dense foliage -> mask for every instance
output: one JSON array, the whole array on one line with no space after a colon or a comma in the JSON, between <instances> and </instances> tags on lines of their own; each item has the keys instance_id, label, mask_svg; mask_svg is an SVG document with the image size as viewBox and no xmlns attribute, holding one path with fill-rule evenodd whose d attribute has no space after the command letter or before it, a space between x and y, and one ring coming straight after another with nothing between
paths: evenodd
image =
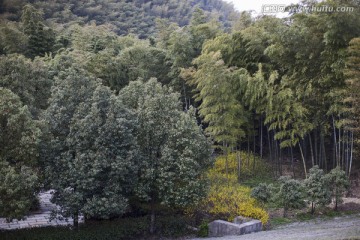
<instances>
[{"instance_id":1,"label":"dense foliage","mask_svg":"<svg viewBox=\"0 0 360 240\"><path fill-rule=\"evenodd\" d=\"M193 0L189 1L183 0L176 0L166 1L162 0L152 1L145 0L127 1L123 0L99 1L70 1L58 0L49 2L47 1L38 0L30 2L37 8L41 9L46 20L60 24L80 23L85 24L93 22L99 25L105 24L110 26L113 31L120 35L134 34L142 38L148 37L155 32L156 18L166 19L169 22L175 23L181 26L188 25L192 16L194 9L199 8L206 11L208 17L212 18L219 19L226 28L230 27L233 21L237 20L238 14L230 3L219 0ZM19 19L22 8L29 1L23 0L14 1L10 0L4 0L0 6L2 17L9 20L15 20Z\"/></svg>"},{"instance_id":2,"label":"dense foliage","mask_svg":"<svg viewBox=\"0 0 360 240\"><path fill-rule=\"evenodd\" d=\"M38 191L38 177L35 170L37 163L38 149L37 149L41 132L36 123L32 118L27 106L23 106L23 104L18 96L10 90L0 86L0 144L1 148L0 155L0 215L4 217L8 220L17 219L22 219L32 206L36 198L36 194Z\"/></svg>"},{"instance_id":3,"label":"dense foliage","mask_svg":"<svg viewBox=\"0 0 360 240\"><path fill-rule=\"evenodd\" d=\"M274 203L278 206L281 206L284 210L284 218L289 210L292 209L301 209L307 205L310 206L311 214L314 214L316 206L325 206L332 202L333 202L335 211L337 209L338 203L341 203L346 190L349 186L349 181L346 176L346 173L338 167L333 169L332 171L326 174L316 165L309 170L309 177L302 181L294 179L288 176L283 176L278 179L279 186L275 187L271 184L260 183L257 187L253 188L251 196L264 203Z\"/></svg>"},{"instance_id":4,"label":"dense foliage","mask_svg":"<svg viewBox=\"0 0 360 240\"><path fill-rule=\"evenodd\" d=\"M250 195L251 189L240 184L249 179L279 177L291 168L294 179L282 178L279 189L275 190L263 185L253 190L253 196L262 202L275 199L287 210L299 207L307 200L312 206L326 204L333 198L336 207L348 186L348 180L357 164L359 141L359 55L360 17L358 0L338 1L301 1L300 6L346 6L349 12L296 12L282 19L271 16L252 17L250 13L236 13L231 5L220 0L127 1L123 0L73 1L5 0L0 2L0 214L9 220L23 217L33 205L39 187L55 190L53 201L60 206L57 215L77 219L80 214L87 219L111 219L126 215L139 216L150 215L150 232L156 232L156 216L169 209L178 214L197 205L209 213L229 219L239 214L267 221L268 215ZM211 142L215 153L220 155L212 169ZM295 170L303 167L301 176ZM299 181L294 177L304 177L305 181Z\"/></svg>"},{"instance_id":5,"label":"dense foliage","mask_svg":"<svg viewBox=\"0 0 360 240\"><path fill-rule=\"evenodd\" d=\"M190 212L194 214L195 213L201 212L209 214L213 217L231 221L238 216L242 216L261 220L263 224L266 224L269 218L269 215L251 195L251 188L238 183L236 167L237 161L236 155L240 155L244 157L248 155L242 151L238 153L229 155L229 171L227 175L224 167L224 163L226 156L220 156L216 159L214 167L208 171L208 176L210 183L211 181L210 189L206 197L201 203L190 208ZM262 160L257 159L258 163L255 169L256 175L263 177L266 175L266 167ZM248 156L248 157L254 160L256 157L252 155ZM246 172L246 164L244 164L244 172Z\"/></svg>"}]
</instances>

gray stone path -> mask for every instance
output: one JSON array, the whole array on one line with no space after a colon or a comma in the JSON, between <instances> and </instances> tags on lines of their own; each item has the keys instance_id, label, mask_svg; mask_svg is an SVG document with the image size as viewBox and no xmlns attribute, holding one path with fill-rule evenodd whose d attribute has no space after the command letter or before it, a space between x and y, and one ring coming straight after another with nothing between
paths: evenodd
<instances>
[{"instance_id":1,"label":"gray stone path","mask_svg":"<svg viewBox=\"0 0 360 240\"><path fill-rule=\"evenodd\" d=\"M54 219L50 221L51 211L57 207L50 202L51 194L51 189L50 191L39 193L40 205L40 209L35 212L33 212L27 216L26 216L25 220L14 220L8 224L4 218L0 218L0 230L8 230L26 228L38 227L53 226L60 226L73 225L73 221L71 218L67 220L69 221L63 220ZM83 218L80 218L79 222L83 222Z\"/></svg>"}]
</instances>

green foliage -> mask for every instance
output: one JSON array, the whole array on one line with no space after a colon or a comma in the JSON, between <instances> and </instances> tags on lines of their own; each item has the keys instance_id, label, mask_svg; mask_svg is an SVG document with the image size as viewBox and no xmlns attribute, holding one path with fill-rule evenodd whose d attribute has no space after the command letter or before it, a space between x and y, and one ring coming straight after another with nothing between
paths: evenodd
<instances>
[{"instance_id":1,"label":"green foliage","mask_svg":"<svg viewBox=\"0 0 360 240\"><path fill-rule=\"evenodd\" d=\"M37 159L39 139L41 132L37 125L36 121L33 120L27 106L24 107L18 96L8 89L0 87L0 144L1 148L0 155L0 160L7 162L12 166L20 168L24 166L32 167L37 165Z\"/></svg>"},{"instance_id":2,"label":"green foliage","mask_svg":"<svg viewBox=\"0 0 360 240\"><path fill-rule=\"evenodd\" d=\"M359 101L360 97L359 92L359 86L360 88L359 81L360 73L359 69L360 57L360 38L355 38L350 41L347 51L346 68L345 67L344 72L346 79L346 83L347 87L342 100L346 105L348 109L345 109L347 118L347 126L351 129L357 132L359 131L360 112L359 105Z\"/></svg>"},{"instance_id":3,"label":"green foliage","mask_svg":"<svg viewBox=\"0 0 360 240\"><path fill-rule=\"evenodd\" d=\"M108 88L99 85L93 90L92 86L97 86L96 82L87 86L86 92L90 98L79 101L73 109L73 115L70 119L68 129L64 129L65 134L58 137L64 137L64 148L60 150L58 158L52 160L49 165L52 187L55 191L52 201L61 207L58 213L64 217L76 216L81 213L87 218L94 218L105 219L123 214L127 209L127 198L136 183L136 160L138 159L135 141L133 134L135 122L132 114L126 110L119 98L114 95ZM56 88L59 99L53 99L50 108L55 105L59 107L62 101L56 101L67 97L69 93L61 90L61 85ZM69 112L63 112L57 107L53 115L61 117L65 113L68 117ZM76 90L76 79L68 79L69 87ZM74 77L70 74L68 78Z\"/></svg>"},{"instance_id":4,"label":"green foliage","mask_svg":"<svg viewBox=\"0 0 360 240\"><path fill-rule=\"evenodd\" d=\"M302 207L305 205L303 191L303 187L301 183L297 180L296 180L286 176L279 179L280 183L280 187L279 191L276 195L275 197L275 201L281 205L284 209L284 217L286 217L286 214L289 209L297 209Z\"/></svg>"},{"instance_id":5,"label":"green foliage","mask_svg":"<svg viewBox=\"0 0 360 240\"><path fill-rule=\"evenodd\" d=\"M47 101L50 96L50 90L52 83L48 76L47 69L43 61L39 59L32 61L21 55L15 54L11 54L6 56L0 56L0 86L9 89L20 97L20 99L25 106L26 104L35 118L38 118L40 113L48 106Z\"/></svg>"},{"instance_id":6,"label":"green foliage","mask_svg":"<svg viewBox=\"0 0 360 240\"><path fill-rule=\"evenodd\" d=\"M256 187L252 189L251 193L251 197L252 197L259 201L263 203L266 203L270 201L272 196L273 187L270 183L270 185L264 184L266 183L261 183Z\"/></svg>"},{"instance_id":7,"label":"green foliage","mask_svg":"<svg viewBox=\"0 0 360 240\"><path fill-rule=\"evenodd\" d=\"M251 196L251 189L238 183L236 168L236 160L235 153L229 155L229 171L227 176L224 167L224 162L225 156L221 156L216 159L215 166L208 171L208 177L211 184L210 189L206 197L199 206L195 204L190 210L190 212L203 211L212 215L213 216L231 221L237 216L243 216L261 220L264 225L267 222L269 217L267 212L259 206L258 202ZM264 165L259 162L263 160L259 160L258 168L261 172L261 166Z\"/></svg>"},{"instance_id":8,"label":"green foliage","mask_svg":"<svg viewBox=\"0 0 360 240\"><path fill-rule=\"evenodd\" d=\"M7 22L6 24L2 24L0 28L0 54L7 54L18 53L25 54L27 47L28 41L27 37L21 30L18 24L13 22Z\"/></svg>"},{"instance_id":9,"label":"green foliage","mask_svg":"<svg viewBox=\"0 0 360 240\"><path fill-rule=\"evenodd\" d=\"M53 30L43 24L43 20L42 13L30 4L24 6L21 17L21 20L23 31L28 37L28 42L27 47L26 56L33 58L36 56L43 56L47 53L51 53L53 49L55 42L55 34Z\"/></svg>"},{"instance_id":10,"label":"green foliage","mask_svg":"<svg viewBox=\"0 0 360 240\"><path fill-rule=\"evenodd\" d=\"M0 216L4 217L9 221L22 218L27 214L31 207L36 196L38 184L38 179L34 169L37 165L38 146L41 133L36 123L32 118L27 106L23 106L18 96L9 90L5 88L0 87L0 178Z\"/></svg>"},{"instance_id":11,"label":"green foliage","mask_svg":"<svg viewBox=\"0 0 360 240\"><path fill-rule=\"evenodd\" d=\"M222 155L217 157L213 170L216 171L217 175L223 177L218 179L218 181L226 180L226 173L230 174L230 180L232 180L231 177L232 175L234 177L238 175L239 163L240 159L240 176L242 181L249 181L255 178L260 178L264 181L267 178L271 178L269 171L269 165L262 159L260 157L253 154L249 154L246 152L242 151L240 152L230 153L226 156ZM226 160L227 162L227 173L226 170ZM211 179L216 180L217 179Z\"/></svg>"},{"instance_id":12,"label":"green foliage","mask_svg":"<svg viewBox=\"0 0 360 240\"><path fill-rule=\"evenodd\" d=\"M73 229L66 227L56 227L36 228L16 230L0 232L2 237L9 240L25 239L30 240L79 240L83 239L94 240L111 240L115 239L124 240L133 240L154 238L159 239L165 237L177 237L189 234L187 227L187 219L176 214L171 216L159 216L158 223L158 227L159 231L153 236L149 235L147 232L149 221L148 217L127 218L101 221L90 221L85 225L80 225L76 231Z\"/></svg>"},{"instance_id":13,"label":"green foliage","mask_svg":"<svg viewBox=\"0 0 360 240\"><path fill-rule=\"evenodd\" d=\"M17 168L11 166L6 161L0 161L0 216L5 217L7 221L12 221L14 218L19 220L23 219L32 207L35 200L37 200L36 197L38 186L38 178L35 172L31 168L24 166Z\"/></svg>"},{"instance_id":14,"label":"green foliage","mask_svg":"<svg viewBox=\"0 0 360 240\"><path fill-rule=\"evenodd\" d=\"M334 200L335 204L335 210L337 210L338 204L343 202L343 196L346 190L349 188L350 184L345 172L346 171L341 170L340 167L335 167L337 168L332 169L329 173L325 175L326 180L329 184L331 191L331 195Z\"/></svg>"},{"instance_id":15,"label":"green foliage","mask_svg":"<svg viewBox=\"0 0 360 240\"><path fill-rule=\"evenodd\" d=\"M143 160L139 166L139 184L137 190L138 194L143 200L151 202L156 201L168 206L184 207L197 202L206 192L206 183L202 176L204 172L210 164L210 152L209 144L202 131L197 125L192 110L186 113L181 111L180 104L178 99L179 95L167 88L162 86L154 78L145 83L138 81L132 82L119 93L127 107L134 110L137 116L138 127L137 132L137 142L139 145Z\"/></svg>"},{"instance_id":16,"label":"green foliage","mask_svg":"<svg viewBox=\"0 0 360 240\"><path fill-rule=\"evenodd\" d=\"M209 232L208 222L204 221L203 221L199 227L199 230L197 234L198 237L202 237L204 238L209 236L208 230Z\"/></svg>"},{"instance_id":17,"label":"green foliage","mask_svg":"<svg viewBox=\"0 0 360 240\"><path fill-rule=\"evenodd\" d=\"M220 52L207 52L209 53L203 54L194 61L194 64L198 65L198 69L192 73L192 77L189 81L189 83L195 86L197 91L196 100L200 102L199 111L200 115L208 125L206 129L207 132L216 142L224 144L225 147L230 146L234 147L238 139L245 135L242 127L245 121L245 117L243 105L238 98L238 93L236 90L240 83L239 79L247 77L246 72L242 69L227 68L222 59Z\"/></svg>"},{"instance_id":18,"label":"green foliage","mask_svg":"<svg viewBox=\"0 0 360 240\"><path fill-rule=\"evenodd\" d=\"M312 215L315 211L316 204L317 205L323 206L331 202L331 193L329 188L329 184L326 177L325 176L322 169L320 169L317 165L310 169L308 178L304 180L304 185L306 193L307 199L311 204L311 211Z\"/></svg>"},{"instance_id":19,"label":"green foliage","mask_svg":"<svg viewBox=\"0 0 360 240\"><path fill-rule=\"evenodd\" d=\"M213 0L203 1L199 0L187 1L183 0L157 1L151 1L138 0L132 1L118 0L89 2L84 0L77 1L73 0L70 1L58 0L51 2L40 0L31 1L37 9L43 9L45 20L50 20L56 23L67 24L75 22L82 23L89 23L94 22L98 25L106 24L111 26L114 31L120 35L134 34L143 39L152 35L155 31L155 25L156 19L160 18L165 19L182 26L189 24L195 9L202 9L206 17L211 15L222 21L224 27L230 28L234 19L236 19L238 14L230 3L218 0ZM4 8L1 8L4 12L3 18L7 18L10 20L15 20L19 18L21 8L29 2L22 0L4 0Z\"/></svg>"}]
</instances>

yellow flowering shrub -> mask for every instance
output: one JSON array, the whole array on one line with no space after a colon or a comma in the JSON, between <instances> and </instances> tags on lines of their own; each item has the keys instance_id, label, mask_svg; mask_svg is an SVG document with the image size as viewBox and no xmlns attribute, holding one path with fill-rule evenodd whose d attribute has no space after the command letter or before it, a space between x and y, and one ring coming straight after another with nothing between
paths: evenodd
<instances>
[{"instance_id":1,"label":"yellow flowering shrub","mask_svg":"<svg viewBox=\"0 0 360 240\"><path fill-rule=\"evenodd\" d=\"M252 154L247 155L247 152L239 152L235 153L229 153L227 157L228 165L228 170L229 174L237 175L238 167L238 161L237 154L241 161L241 165L240 167L241 171L241 175L249 176L250 175L259 175L268 174L268 167L266 163L259 157ZM217 171L216 172L226 174L226 156L222 155L222 156L217 157L213 170Z\"/></svg>"},{"instance_id":2,"label":"yellow flowering shrub","mask_svg":"<svg viewBox=\"0 0 360 240\"><path fill-rule=\"evenodd\" d=\"M260 220L264 225L267 222L269 217L266 211L259 207L255 199L250 197L251 188L238 185L220 185L212 186L205 201L203 203L208 213L218 216L222 218L226 218L228 221L232 221L236 216L241 216L248 217Z\"/></svg>"},{"instance_id":3,"label":"yellow flowering shrub","mask_svg":"<svg viewBox=\"0 0 360 240\"><path fill-rule=\"evenodd\" d=\"M268 214L265 210L261 208L256 200L250 196L251 192L251 189L238 183L237 173L238 163L235 153L228 155L228 170L229 174L226 174L225 162L226 160L225 156L218 157L213 168L209 170L208 175L211 185L207 197L201 204L201 209L217 217L231 221L237 216L247 217L260 220L264 224L266 224L269 218ZM242 152L241 154L242 160L241 169L242 169L241 173L251 173L254 161L256 161L256 169L257 173L265 171L266 173L266 167L264 162L259 158L250 155L249 166L246 159L247 154Z\"/></svg>"}]
</instances>

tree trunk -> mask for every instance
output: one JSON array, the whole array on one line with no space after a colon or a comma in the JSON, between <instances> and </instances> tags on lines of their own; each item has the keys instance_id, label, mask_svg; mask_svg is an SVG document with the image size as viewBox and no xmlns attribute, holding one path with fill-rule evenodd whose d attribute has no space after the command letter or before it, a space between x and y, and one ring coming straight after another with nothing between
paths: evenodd
<instances>
[{"instance_id":1,"label":"tree trunk","mask_svg":"<svg viewBox=\"0 0 360 240\"><path fill-rule=\"evenodd\" d=\"M315 205L313 201L312 203L311 210L311 214L314 214L315 212Z\"/></svg>"},{"instance_id":2,"label":"tree trunk","mask_svg":"<svg viewBox=\"0 0 360 240\"><path fill-rule=\"evenodd\" d=\"M238 162L237 160L238 164L237 162L238 168L238 182L240 182L241 174L241 156L240 147L236 154L237 158Z\"/></svg>"},{"instance_id":3,"label":"tree trunk","mask_svg":"<svg viewBox=\"0 0 360 240\"><path fill-rule=\"evenodd\" d=\"M299 143L299 147L303 163L304 170L305 176L305 178L307 178L307 174L306 165L305 159L303 153L300 142Z\"/></svg>"},{"instance_id":4,"label":"tree trunk","mask_svg":"<svg viewBox=\"0 0 360 240\"><path fill-rule=\"evenodd\" d=\"M333 167L335 164L335 160L337 164L338 166L338 160L339 162L338 158L339 154L338 156L337 140L336 128L335 124L335 120L333 116L332 115L333 127L333 135L334 143L335 155L335 159L333 161Z\"/></svg>"},{"instance_id":5,"label":"tree trunk","mask_svg":"<svg viewBox=\"0 0 360 240\"><path fill-rule=\"evenodd\" d=\"M260 157L263 158L263 131L262 120L262 116L260 116Z\"/></svg>"},{"instance_id":6,"label":"tree trunk","mask_svg":"<svg viewBox=\"0 0 360 240\"><path fill-rule=\"evenodd\" d=\"M294 161L293 151L293 147L292 146L290 147L291 161L293 174L293 178L295 178L295 174Z\"/></svg>"},{"instance_id":7,"label":"tree trunk","mask_svg":"<svg viewBox=\"0 0 360 240\"><path fill-rule=\"evenodd\" d=\"M156 218L155 205L154 201L152 198L151 207L151 212L150 227L150 234L154 234L155 232L155 216Z\"/></svg>"},{"instance_id":8,"label":"tree trunk","mask_svg":"<svg viewBox=\"0 0 360 240\"><path fill-rule=\"evenodd\" d=\"M256 140L255 135L254 133L253 140L253 157L252 155L253 159L253 172L252 176L254 174L256 165L256 160L255 156L256 148Z\"/></svg>"},{"instance_id":9,"label":"tree trunk","mask_svg":"<svg viewBox=\"0 0 360 240\"><path fill-rule=\"evenodd\" d=\"M73 220L74 228L77 229L78 229L79 225L79 213L76 211L73 215Z\"/></svg>"},{"instance_id":10,"label":"tree trunk","mask_svg":"<svg viewBox=\"0 0 360 240\"><path fill-rule=\"evenodd\" d=\"M325 147L324 136L322 132L321 136L322 152L322 156L323 158L325 171L327 171L327 162L326 151Z\"/></svg>"},{"instance_id":11,"label":"tree trunk","mask_svg":"<svg viewBox=\"0 0 360 240\"><path fill-rule=\"evenodd\" d=\"M350 142L351 140L350 149L350 158L349 162L350 160L349 167L348 178L350 178L352 165L353 155L353 141L354 143L353 138L353 132L351 132L351 135L350 140L351 138Z\"/></svg>"},{"instance_id":12,"label":"tree trunk","mask_svg":"<svg viewBox=\"0 0 360 240\"><path fill-rule=\"evenodd\" d=\"M224 145L225 155L225 167L227 180L228 186L229 184L229 171L228 167L229 169L228 164L228 148L227 143L224 142L223 145Z\"/></svg>"},{"instance_id":13,"label":"tree trunk","mask_svg":"<svg viewBox=\"0 0 360 240\"><path fill-rule=\"evenodd\" d=\"M287 215L287 209L288 211L287 207L284 207L283 214L284 219Z\"/></svg>"},{"instance_id":14,"label":"tree trunk","mask_svg":"<svg viewBox=\"0 0 360 240\"><path fill-rule=\"evenodd\" d=\"M310 149L311 153L312 167L315 165L315 162L313 149L311 135L310 133L309 135Z\"/></svg>"},{"instance_id":15,"label":"tree trunk","mask_svg":"<svg viewBox=\"0 0 360 240\"><path fill-rule=\"evenodd\" d=\"M319 165L318 151L317 146L317 131L314 131L314 149L315 153L314 151L315 161L315 165Z\"/></svg>"},{"instance_id":16,"label":"tree trunk","mask_svg":"<svg viewBox=\"0 0 360 240\"><path fill-rule=\"evenodd\" d=\"M250 133L249 133L247 141L247 167L249 171L250 169Z\"/></svg>"}]
</instances>

